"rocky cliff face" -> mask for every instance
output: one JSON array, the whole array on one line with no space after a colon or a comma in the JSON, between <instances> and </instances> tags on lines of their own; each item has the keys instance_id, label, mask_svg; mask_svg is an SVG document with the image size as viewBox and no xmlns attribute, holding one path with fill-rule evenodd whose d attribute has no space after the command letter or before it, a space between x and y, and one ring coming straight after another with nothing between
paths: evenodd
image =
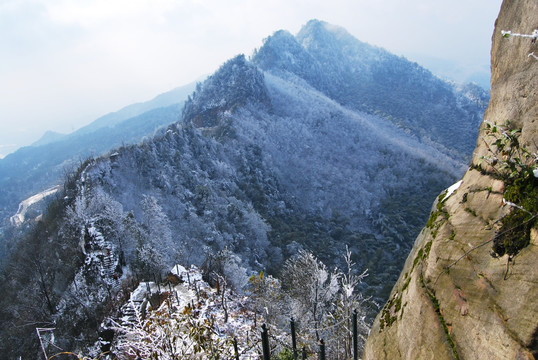
<instances>
[{"instance_id":1,"label":"rocky cliff face","mask_svg":"<svg viewBox=\"0 0 538 360\"><path fill-rule=\"evenodd\" d=\"M512 36L504 38L501 30L510 30L514 33L531 34L538 26L538 3L534 0L512 0L503 2L493 35L492 56L492 88L490 104L485 114L471 165L461 182L439 197L434 206L427 225L418 237L387 303L376 318L366 345L364 359L534 359L538 357L538 268L536 261L538 254L538 232L536 222L537 185L535 161L538 138L538 62L530 53L538 54L538 44L531 38ZM509 215L518 213L522 216L518 222L509 225ZM528 210L520 210L511 204L514 197ZM516 238L522 242L514 248L509 247Z\"/></svg>"}]
</instances>

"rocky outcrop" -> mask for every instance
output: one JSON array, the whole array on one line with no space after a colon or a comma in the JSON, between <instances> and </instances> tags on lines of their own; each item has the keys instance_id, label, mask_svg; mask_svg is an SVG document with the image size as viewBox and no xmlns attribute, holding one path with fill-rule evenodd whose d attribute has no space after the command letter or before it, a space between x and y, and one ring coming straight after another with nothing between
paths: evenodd
<instances>
[{"instance_id":1,"label":"rocky outcrop","mask_svg":"<svg viewBox=\"0 0 538 360\"><path fill-rule=\"evenodd\" d=\"M506 204L508 175L498 173L496 154L501 162L508 160L490 144L491 124L504 124L510 121L509 129L522 129L515 134L518 144L532 153L537 151L538 135L538 61L530 53L538 54L538 44L531 39L513 36L506 38L502 36L501 30L529 34L538 27L538 3L534 0L511 0L503 2L493 35L492 56L492 88L490 104L485 114L471 165L461 182L439 197L433 207L429 222L418 237L387 303L376 318L366 345L364 359L534 359L538 357L538 235L536 225L529 229L528 244L510 255L497 256L493 250L493 241L501 236L504 217L518 209ZM536 178L531 182L536 192Z\"/></svg>"}]
</instances>

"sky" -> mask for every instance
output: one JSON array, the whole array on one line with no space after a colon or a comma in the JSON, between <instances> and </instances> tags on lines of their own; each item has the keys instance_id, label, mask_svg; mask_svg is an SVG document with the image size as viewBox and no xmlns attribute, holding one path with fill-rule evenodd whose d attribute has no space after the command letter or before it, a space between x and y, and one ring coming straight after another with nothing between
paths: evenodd
<instances>
[{"instance_id":1,"label":"sky","mask_svg":"<svg viewBox=\"0 0 538 360\"><path fill-rule=\"evenodd\" d=\"M248 55L261 46L263 39L282 28L296 34L307 21L314 18L344 27L358 39L418 62L442 77L447 76L457 81L487 79L492 31L502 0L225 0L0 0L0 158L22 146L26 146L36 141L48 130L69 133L91 122L100 116L136 102L146 101L157 95L210 74L229 58L241 53Z\"/></svg>"}]
</instances>

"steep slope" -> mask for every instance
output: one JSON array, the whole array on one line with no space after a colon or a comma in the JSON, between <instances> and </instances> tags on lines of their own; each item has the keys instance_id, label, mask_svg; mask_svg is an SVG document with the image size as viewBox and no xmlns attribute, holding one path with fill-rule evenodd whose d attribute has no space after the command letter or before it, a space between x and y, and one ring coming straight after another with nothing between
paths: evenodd
<instances>
[{"instance_id":1,"label":"steep slope","mask_svg":"<svg viewBox=\"0 0 538 360\"><path fill-rule=\"evenodd\" d=\"M458 150L411 134L387 117L349 107L312 84L325 82L323 72L299 75L264 68L237 55L201 84L185 105L182 120L139 145L123 146L107 155L83 162L76 172L69 175L62 194L54 201L43 219L16 248L0 280L7 293L0 303L2 352L17 355L20 348L33 350L37 339L27 337L36 330L27 322L56 327L54 337L63 349L72 349L93 342L99 321L116 305L121 294L115 276L124 285L132 273L147 279L175 264L210 264L213 256L223 251L230 252L236 260L237 278L230 279L240 287L245 275L262 270L278 273L284 260L302 249L311 250L333 269L349 244L358 268L371 270L362 290L379 301L385 300L420 226L427 217L427 206L439 191L455 181L464 169ZM324 68L294 39L281 32L290 50L273 47L275 58L285 58L292 51L304 54L304 59ZM87 299L81 311L74 304L82 298ZM460 122L474 122L471 111ZM303 63L299 68L308 69L309 64ZM454 129L458 136L463 126Z\"/></svg>"},{"instance_id":2,"label":"steep slope","mask_svg":"<svg viewBox=\"0 0 538 360\"><path fill-rule=\"evenodd\" d=\"M511 30L515 33L531 34L538 27L538 5L534 0L503 1L493 36L492 55L492 88L490 104L484 116L471 167L465 174L460 185L441 195L435 204L427 226L418 237L387 303L376 318L366 345L364 359L535 359L538 355L538 268L535 263L538 253L538 232L536 223L538 182L536 176L538 93L538 62L529 54L538 50L538 46L533 39L517 37L503 38L501 30Z\"/></svg>"}]
</instances>

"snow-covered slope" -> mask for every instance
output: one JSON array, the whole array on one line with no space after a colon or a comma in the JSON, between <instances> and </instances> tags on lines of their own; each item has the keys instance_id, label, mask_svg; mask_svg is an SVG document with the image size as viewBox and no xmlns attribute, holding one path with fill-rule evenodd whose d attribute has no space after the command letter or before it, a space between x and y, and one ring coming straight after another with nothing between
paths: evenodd
<instances>
[{"instance_id":1,"label":"snow-covered slope","mask_svg":"<svg viewBox=\"0 0 538 360\"><path fill-rule=\"evenodd\" d=\"M60 189L60 185L58 185L39 193L32 196L26 199L20 203L17 213L11 217L10 216L10 221L13 226L19 226L25 221L25 217L28 210L30 206L41 201L45 198L56 193Z\"/></svg>"},{"instance_id":2,"label":"snow-covered slope","mask_svg":"<svg viewBox=\"0 0 538 360\"><path fill-rule=\"evenodd\" d=\"M203 280L200 270L194 266L188 269L176 264L164 282L142 282L130 294L117 317L105 319L101 327L101 334L105 335L111 331L116 335L111 339L101 338L94 347L92 356L98 356L106 351L108 358L127 359L133 357L166 359L222 358L235 358L234 339L236 339L237 352L241 359L258 359L261 352L261 343L256 320L257 315L247 306L250 301L247 297L231 293L230 291L211 287ZM285 335L272 326L272 338L282 340ZM272 350L278 352L277 348Z\"/></svg>"},{"instance_id":3,"label":"snow-covered slope","mask_svg":"<svg viewBox=\"0 0 538 360\"><path fill-rule=\"evenodd\" d=\"M310 20L295 37L284 31L280 31L267 38L263 46L258 50L253 58L253 62L263 69L284 78L297 77L346 107L382 116L423 141L433 141L437 146L441 145L453 152L452 156L467 162L474 146L479 124L489 98L488 93L475 85L457 86L441 80L419 65L392 54L381 48L375 47L354 38L345 29L317 20ZM460 135L454 137L454 132Z\"/></svg>"},{"instance_id":4,"label":"snow-covered slope","mask_svg":"<svg viewBox=\"0 0 538 360\"><path fill-rule=\"evenodd\" d=\"M92 338L105 315L122 306L130 274L136 274L146 281L177 263L201 265L211 263L215 255L225 252L231 256L235 285L241 288L250 274L262 271L278 275L285 260L307 249L334 269L348 245L359 270L368 268L370 276L360 286L361 290L380 302L385 300L412 243L426 219L430 204L440 190L455 182L465 168L465 133L472 128L480 108L464 99L474 98L467 92L463 95L416 65L352 39L340 30L315 21L296 37L282 31L269 38L250 61L241 55L231 59L199 86L186 103L180 121L138 145L123 146L104 156L83 162L76 172L69 174L63 192L33 232L13 253L12 263L22 264L15 277L5 276L1 284L8 288L6 299L21 298L20 303L10 303L0 310L13 324L25 323L17 309L24 308L42 323L55 324L57 343L68 350ZM32 348L32 340L7 331L7 325L2 328L2 338ZM457 116L440 119L438 114L448 108ZM78 311L75 302L93 296L84 308ZM25 285L38 278L37 287ZM39 303L46 292L49 301ZM333 63L331 53L341 58ZM85 285L78 288L83 273Z\"/></svg>"}]
</instances>

